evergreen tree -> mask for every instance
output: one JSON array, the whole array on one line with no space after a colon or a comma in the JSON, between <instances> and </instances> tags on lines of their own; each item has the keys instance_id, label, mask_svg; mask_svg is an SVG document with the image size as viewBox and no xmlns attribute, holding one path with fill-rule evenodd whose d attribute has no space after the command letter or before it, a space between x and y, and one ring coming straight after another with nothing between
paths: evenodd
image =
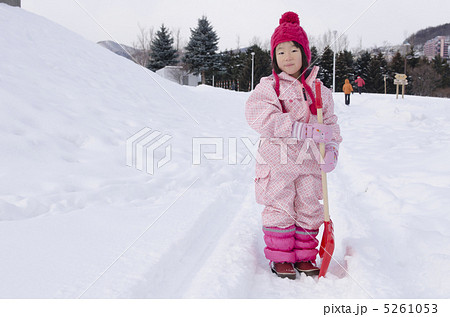
<instances>
[{"instance_id":1,"label":"evergreen tree","mask_svg":"<svg viewBox=\"0 0 450 317\"><path fill-rule=\"evenodd\" d=\"M404 67L405 59L397 50L397 52L392 59L388 66L390 73L392 73L394 76L396 72L397 73L403 74L404 72Z\"/></svg>"},{"instance_id":2,"label":"evergreen tree","mask_svg":"<svg viewBox=\"0 0 450 317\"><path fill-rule=\"evenodd\" d=\"M232 58L232 68L231 72L232 76L236 81L240 79L241 73L245 63L247 61L246 54L242 52L237 52L239 53L234 54ZM243 92L242 85L240 85L239 89Z\"/></svg>"},{"instance_id":3,"label":"evergreen tree","mask_svg":"<svg viewBox=\"0 0 450 317\"><path fill-rule=\"evenodd\" d=\"M268 76L272 73L272 69L270 56L270 52L263 50L257 45L252 45L242 57L244 58L242 68L241 74L239 78L241 87L241 90L247 91L247 87L251 86L251 82L252 60L251 52L255 52L254 61L254 87L257 85L262 77Z\"/></svg>"},{"instance_id":4,"label":"evergreen tree","mask_svg":"<svg viewBox=\"0 0 450 317\"><path fill-rule=\"evenodd\" d=\"M450 87L450 65L445 61L447 60L442 59L440 55L436 55L432 62L433 69L441 76L441 80L438 86L438 88L445 88L443 89Z\"/></svg>"},{"instance_id":5,"label":"evergreen tree","mask_svg":"<svg viewBox=\"0 0 450 317\"><path fill-rule=\"evenodd\" d=\"M365 81L368 76L368 70L370 62L372 58L370 53L367 51L365 51L357 58L354 69L355 75L356 77L359 76L363 78Z\"/></svg>"},{"instance_id":6,"label":"evergreen tree","mask_svg":"<svg viewBox=\"0 0 450 317\"><path fill-rule=\"evenodd\" d=\"M218 41L219 39L216 33L205 16L198 20L198 24L197 28L191 30L191 36L188 44L186 48L186 53L182 61L187 65L188 69L195 74L201 74L203 84L206 84L206 75L210 75L215 71L219 70L220 66L220 61L216 52L218 48Z\"/></svg>"},{"instance_id":7,"label":"evergreen tree","mask_svg":"<svg viewBox=\"0 0 450 317\"><path fill-rule=\"evenodd\" d=\"M148 68L155 71L169 65L173 65L177 64L177 59L178 55L176 50L173 47L174 40L167 28L162 23L161 29L157 32L155 37L152 41L150 45L151 50L150 55L150 59L149 63Z\"/></svg>"},{"instance_id":8,"label":"evergreen tree","mask_svg":"<svg viewBox=\"0 0 450 317\"><path fill-rule=\"evenodd\" d=\"M225 50L227 51L221 52L219 54L220 66L216 73L215 74L215 79L219 81L222 80L231 80L233 76L232 75L233 70L234 66L234 55L232 51Z\"/></svg>"},{"instance_id":9,"label":"evergreen tree","mask_svg":"<svg viewBox=\"0 0 450 317\"><path fill-rule=\"evenodd\" d=\"M309 66L313 66L319 63L319 56L317 48L314 46L313 45L310 49L311 55L311 59L310 61L311 65Z\"/></svg>"},{"instance_id":10,"label":"evergreen tree","mask_svg":"<svg viewBox=\"0 0 450 317\"><path fill-rule=\"evenodd\" d=\"M327 46L321 56L319 60L319 64L320 68L318 76L319 78L323 83L326 87L332 87L333 79L333 52L329 46Z\"/></svg>"},{"instance_id":11,"label":"evergreen tree","mask_svg":"<svg viewBox=\"0 0 450 317\"><path fill-rule=\"evenodd\" d=\"M397 51L388 65L388 79L387 92L390 93L395 93L396 91L396 86L392 84L396 74L403 74L404 72L405 62L405 58Z\"/></svg>"},{"instance_id":12,"label":"evergreen tree","mask_svg":"<svg viewBox=\"0 0 450 317\"><path fill-rule=\"evenodd\" d=\"M411 48L409 52L406 56L407 61L407 65L406 74L408 75L409 70L413 69L419 65L420 59L419 57L416 57L416 52L414 46L411 46Z\"/></svg>"},{"instance_id":13,"label":"evergreen tree","mask_svg":"<svg viewBox=\"0 0 450 317\"><path fill-rule=\"evenodd\" d=\"M351 83L354 79L353 64L353 56L350 51L344 50L337 55L336 60L336 76L335 80L336 84L336 92L340 92L345 82L345 79L349 79Z\"/></svg>"},{"instance_id":14,"label":"evergreen tree","mask_svg":"<svg viewBox=\"0 0 450 317\"><path fill-rule=\"evenodd\" d=\"M368 92L375 93L384 93L384 79L383 75L387 74L387 63L383 55L380 51L376 56L372 58L368 66L368 75L366 79L364 79L366 83L366 88Z\"/></svg>"},{"instance_id":15,"label":"evergreen tree","mask_svg":"<svg viewBox=\"0 0 450 317\"><path fill-rule=\"evenodd\" d=\"M237 88L237 83L239 79L241 67L241 62L240 53L235 52L226 50L226 51L219 53L220 61L220 66L217 72L215 72L215 82L226 81L230 82L235 85L236 90Z\"/></svg>"}]
</instances>

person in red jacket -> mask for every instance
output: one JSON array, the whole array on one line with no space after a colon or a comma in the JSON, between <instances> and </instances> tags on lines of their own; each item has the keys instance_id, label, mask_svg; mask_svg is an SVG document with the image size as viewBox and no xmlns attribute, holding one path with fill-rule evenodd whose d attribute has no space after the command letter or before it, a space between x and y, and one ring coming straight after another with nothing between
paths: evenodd
<instances>
[{"instance_id":1,"label":"person in red jacket","mask_svg":"<svg viewBox=\"0 0 450 317\"><path fill-rule=\"evenodd\" d=\"M362 88L365 84L365 82L359 75L355 81L356 85L357 84L359 94L361 94L362 90Z\"/></svg>"}]
</instances>

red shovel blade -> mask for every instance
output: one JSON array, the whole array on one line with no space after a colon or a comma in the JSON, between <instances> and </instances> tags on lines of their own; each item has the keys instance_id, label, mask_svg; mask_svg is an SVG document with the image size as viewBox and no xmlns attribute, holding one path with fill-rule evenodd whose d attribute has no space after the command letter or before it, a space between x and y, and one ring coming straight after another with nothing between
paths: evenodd
<instances>
[{"instance_id":1,"label":"red shovel blade","mask_svg":"<svg viewBox=\"0 0 450 317\"><path fill-rule=\"evenodd\" d=\"M324 230L322 238L321 245L319 251L319 255L322 259L322 261L320 270L319 277L325 276L329 266L335 246L333 224L331 220L324 222Z\"/></svg>"}]
</instances>

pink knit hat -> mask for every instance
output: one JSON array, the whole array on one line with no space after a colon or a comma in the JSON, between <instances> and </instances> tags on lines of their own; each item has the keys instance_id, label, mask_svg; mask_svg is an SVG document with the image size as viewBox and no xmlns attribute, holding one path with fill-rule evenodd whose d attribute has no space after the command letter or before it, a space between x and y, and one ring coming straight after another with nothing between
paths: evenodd
<instances>
[{"instance_id":1,"label":"pink knit hat","mask_svg":"<svg viewBox=\"0 0 450 317\"><path fill-rule=\"evenodd\" d=\"M271 59L273 60L274 53L277 45L281 43L290 41L294 41L298 43L302 46L307 59L309 65L311 58L311 54L309 46L309 41L305 31L300 25L299 17L296 13L292 12L285 12L279 21L280 25L276 28L271 38ZM312 100L312 105L311 103L310 109L313 114L318 114L315 105L315 99L311 87L307 85L303 73L300 79L308 94ZM272 72L275 78L275 90L278 96L280 95L279 86L279 78L277 73L273 70Z\"/></svg>"},{"instance_id":2,"label":"pink knit hat","mask_svg":"<svg viewBox=\"0 0 450 317\"><path fill-rule=\"evenodd\" d=\"M291 41L295 41L300 44L303 48L309 64L311 58L311 54L309 46L309 41L307 36L300 24L299 18L297 14L293 12L285 12L279 21L280 25L276 28L271 38L271 59L273 56L276 46L281 43Z\"/></svg>"}]
</instances>

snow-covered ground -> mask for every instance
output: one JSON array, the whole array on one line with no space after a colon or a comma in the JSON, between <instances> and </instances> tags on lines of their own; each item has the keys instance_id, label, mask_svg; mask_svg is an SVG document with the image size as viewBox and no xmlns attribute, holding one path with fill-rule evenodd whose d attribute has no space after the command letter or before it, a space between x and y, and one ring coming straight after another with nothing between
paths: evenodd
<instances>
[{"instance_id":1,"label":"snow-covered ground","mask_svg":"<svg viewBox=\"0 0 450 317\"><path fill-rule=\"evenodd\" d=\"M352 94L350 107L345 106L342 93L334 97L344 140L341 146L339 166L329 175L330 209L335 226L336 250L327 277L319 281L303 275L295 281L277 278L270 272L264 255L259 205L254 200L254 160L249 149L258 137L248 126L244 117L244 104L249 95L200 85L196 88L177 85L43 18L19 9L0 4L0 255L0 298L448 298L450 291L450 174L450 100L407 96L402 100L392 95ZM127 165L127 140L146 127L171 137L153 152L158 162L169 152L172 159L151 174ZM201 164L195 164L195 142L211 143L223 141L224 154L215 160L205 156L215 153L214 145L201 146ZM231 165L229 159L236 158L236 163Z\"/></svg>"}]
</instances>

